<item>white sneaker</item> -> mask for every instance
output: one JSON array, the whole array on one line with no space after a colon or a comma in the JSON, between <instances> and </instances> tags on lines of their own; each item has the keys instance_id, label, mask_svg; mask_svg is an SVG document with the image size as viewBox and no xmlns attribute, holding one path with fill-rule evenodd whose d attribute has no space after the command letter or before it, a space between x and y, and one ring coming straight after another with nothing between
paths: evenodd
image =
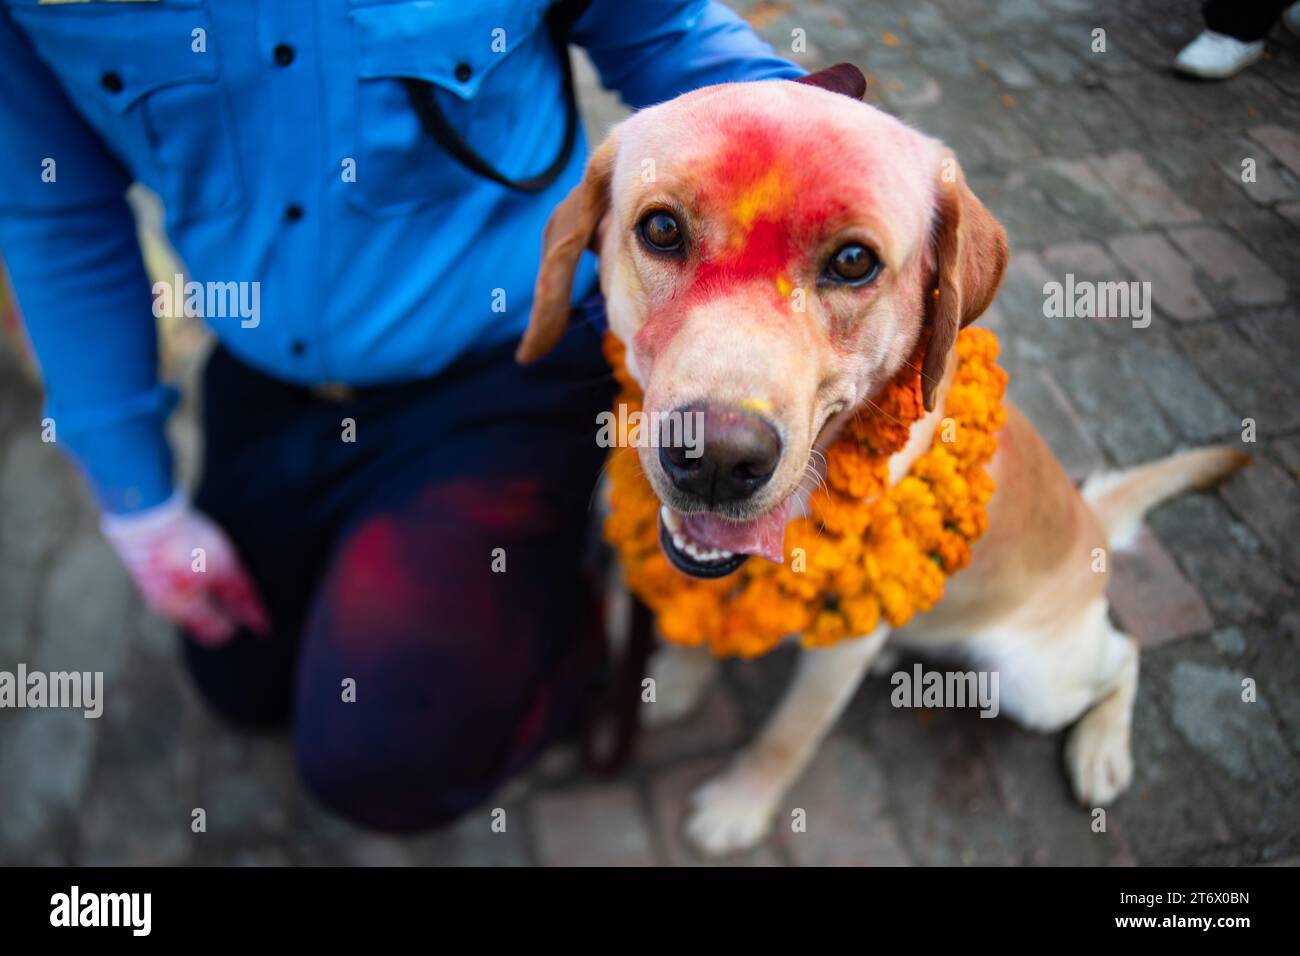
<instances>
[{"instance_id":1,"label":"white sneaker","mask_svg":"<svg viewBox=\"0 0 1300 956\"><path fill-rule=\"evenodd\" d=\"M1262 40L1248 43L1206 29L1178 54L1174 64L1175 68L1184 73L1207 79L1222 79L1230 77L1259 59L1263 54L1265 45Z\"/></svg>"},{"instance_id":2,"label":"white sneaker","mask_svg":"<svg viewBox=\"0 0 1300 956\"><path fill-rule=\"evenodd\" d=\"M1300 37L1300 1L1293 4L1284 11L1282 15L1282 20L1287 29L1293 34Z\"/></svg>"}]
</instances>

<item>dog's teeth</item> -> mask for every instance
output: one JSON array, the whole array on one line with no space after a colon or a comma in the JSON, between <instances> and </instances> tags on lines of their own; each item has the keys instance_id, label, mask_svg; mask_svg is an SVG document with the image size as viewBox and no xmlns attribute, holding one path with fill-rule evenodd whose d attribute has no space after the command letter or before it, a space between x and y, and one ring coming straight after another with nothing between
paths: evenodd
<instances>
[{"instance_id":1,"label":"dog's teeth","mask_svg":"<svg viewBox=\"0 0 1300 956\"><path fill-rule=\"evenodd\" d=\"M702 563L715 563L733 558L732 552L710 547L706 548L687 537L681 527L681 517L667 507L661 505L661 515L665 528L669 531L672 543L677 550Z\"/></svg>"},{"instance_id":2,"label":"dog's teeth","mask_svg":"<svg viewBox=\"0 0 1300 956\"><path fill-rule=\"evenodd\" d=\"M680 529L680 520L679 516L665 505L661 505L661 517L665 526L670 533L676 534Z\"/></svg>"}]
</instances>

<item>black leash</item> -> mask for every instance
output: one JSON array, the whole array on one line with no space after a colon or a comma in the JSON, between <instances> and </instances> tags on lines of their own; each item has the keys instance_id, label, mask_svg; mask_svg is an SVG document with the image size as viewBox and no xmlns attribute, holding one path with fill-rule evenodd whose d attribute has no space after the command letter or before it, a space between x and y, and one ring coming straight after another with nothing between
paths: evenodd
<instances>
[{"instance_id":1,"label":"black leash","mask_svg":"<svg viewBox=\"0 0 1300 956\"><path fill-rule=\"evenodd\" d=\"M566 112L566 123L564 137L559 153L545 170L533 176L517 179L506 176L475 150L447 119L435 95L435 83L415 78L403 78L402 82L424 129L450 155L472 172L508 188L526 192L539 192L551 185L569 164L576 142L579 119L571 65L568 52L568 39L573 25L590 4L590 0L562 0L547 11L546 24L562 69Z\"/></svg>"},{"instance_id":2,"label":"black leash","mask_svg":"<svg viewBox=\"0 0 1300 956\"><path fill-rule=\"evenodd\" d=\"M634 595L631 600L629 638L622 657L617 663L612 678L604 691L593 701L581 735L583 766L590 772L603 775L612 775L624 768L635 754L639 728L641 684L646 674L647 664L654 647L654 614Z\"/></svg>"}]
</instances>

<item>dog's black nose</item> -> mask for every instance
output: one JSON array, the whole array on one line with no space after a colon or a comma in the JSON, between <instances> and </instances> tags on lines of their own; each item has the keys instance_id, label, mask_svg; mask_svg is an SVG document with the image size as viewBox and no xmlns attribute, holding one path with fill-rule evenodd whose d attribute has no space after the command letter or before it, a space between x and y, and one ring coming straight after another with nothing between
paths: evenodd
<instances>
[{"instance_id":1,"label":"dog's black nose","mask_svg":"<svg viewBox=\"0 0 1300 956\"><path fill-rule=\"evenodd\" d=\"M760 417L730 405L703 404L680 407L660 427L660 461L666 475L678 489L711 505L748 498L769 481L781 457L782 446L779 434L772 425ZM669 428L674 418L687 424ZM682 441L681 436L694 437L693 441Z\"/></svg>"}]
</instances>

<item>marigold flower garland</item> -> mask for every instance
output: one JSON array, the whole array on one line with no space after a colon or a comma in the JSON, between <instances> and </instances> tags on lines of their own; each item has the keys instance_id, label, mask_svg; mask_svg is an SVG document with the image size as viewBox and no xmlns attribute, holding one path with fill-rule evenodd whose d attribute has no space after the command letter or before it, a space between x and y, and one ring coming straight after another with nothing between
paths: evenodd
<instances>
[{"instance_id":1,"label":"marigold flower garland","mask_svg":"<svg viewBox=\"0 0 1300 956\"><path fill-rule=\"evenodd\" d=\"M692 646L707 643L716 656L756 657L772 649L786 636L799 634L804 647L820 647L873 632L882 617L896 629L941 599L946 576L967 566L972 544L987 528L987 506L995 487L985 468L996 450L996 435L1004 421L1005 372L995 364L999 343L988 330L968 328L957 339L959 363L943 414L953 425L937 429L933 444L893 488L888 485L888 459L907 443L911 425L923 416L919 352L874 399L875 408L862 411L827 450L826 481L810 496L808 516L791 519L786 528L783 565L753 556L734 574L715 580L696 579L674 569L660 549L658 533L659 502L641 470L635 448L615 448L610 459L611 511L604 526L605 539L616 548L628 587L656 613L659 630L666 640ZM629 413L640 410L642 395L623 365L624 345L608 334L604 346Z\"/></svg>"}]
</instances>

